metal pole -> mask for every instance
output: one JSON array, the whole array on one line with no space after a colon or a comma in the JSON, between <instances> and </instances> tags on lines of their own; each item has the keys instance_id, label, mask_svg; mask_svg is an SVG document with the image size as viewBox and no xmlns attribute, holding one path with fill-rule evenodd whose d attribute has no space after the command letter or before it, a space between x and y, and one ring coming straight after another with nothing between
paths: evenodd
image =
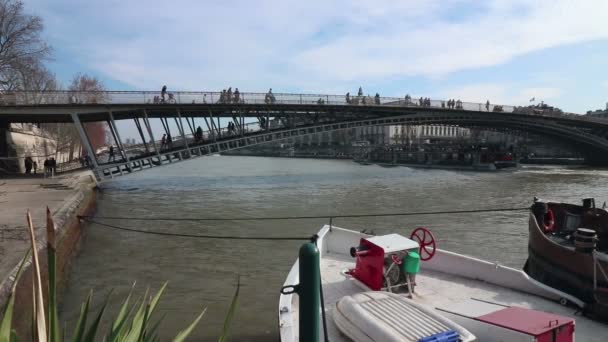
<instances>
[{"instance_id":1,"label":"metal pole","mask_svg":"<svg viewBox=\"0 0 608 342\"><path fill-rule=\"evenodd\" d=\"M122 157L124 158L121 148L120 144L118 142L114 128L110 120L106 120L107 123L114 141L121 156ZM109 156L107 162L109 163Z\"/></svg>"},{"instance_id":2,"label":"metal pole","mask_svg":"<svg viewBox=\"0 0 608 342\"><path fill-rule=\"evenodd\" d=\"M217 117L217 125L218 135L221 140L222 137L221 130L220 117Z\"/></svg>"},{"instance_id":3,"label":"metal pole","mask_svg":"<svg viewBox=\"0 0 608 342\"><path fill-rule=\"evenodd\" d=\"M144 108L143 112L144 116L144 123L145 123L153 145L157 155L159 159L159 163L163 164L162 163L162 161L160 153L155 141L149 120L148 117L147 112Z\"/></svg>"},{"instance_id":4,"label":"metal pole","mask_svg":"<svg viewBox=\"0 0 608 342\"><path fill-rule=\"evenodd\" d=\"M320 286L321 282L320 275L320 268L319 251L315 244L309 242L302 245L299 251L299 269L300 281L297 292L299 296L299 323L300 341L315 342L319 342Z\"/></svg>"},{"instance_id":5,"label":"metal pole","mask_svg":"<svg viewBox=\"0 0 608 342\"><path fill-rule=\"evenodd\" d=\"M149 154L149 148L142 130L141 125L139 121L139 117L138 119L136 115L134 118L134 122L135 122L137 128L143 143L147 154L148 152Z\"/></svg>"},{"instance_id":6,"label":"metal pole","mask_svg":"<svg viewBox=\"0 0 608 342\"><path fill-rule=\"evenodd\" d=\"M175 111L177 111L177 115L179 120L179 123L176 119L176 123L178 123L178 127L182 136L182 138L184 141L185 146L188 151L188 155L190 155L190 151L184 131L182 119L181 114L179 108Z\"/></svg>"},{"instance_id":7,"label":"metal pole","mask_svg":"<svg viewBox=\"0 0 608 342\"><path fill-rule=\"evenodd\" d=\"M217 130L215 127L215 123L212 114L211 110L209 110L209 116L210 126L209 124L207 125L211 127L210 131L213 133L213 138L214 142L217 141ZM207 122L207 120L205 117L205 121Z\"/></svg>"},{"instance_id":8,"label":"metal pole","mask_svg":"<svg viewBox=\"0 0 608 342\"><path fill-rule=\"evenodd\" d=\"M185 118L190 129L193 136L194 136L195 132L195 128L194 130L193 125L191 125L190 120L189 121L188 117Z\"/></svg>"},{"instance_id":9,"label":"metal pole","mask_svg":"<svg viewBox=\"0 0 608 342\"><path fill-rule=\"evenodd\" d=\"M209 132L211 132L212 136L214 141L216 141L215 137L215 133L212 127L209 123L206 117L203 117L203 118L205 122Z\"/></svg>"},{"instance_id":10,"label":"metal pole","mask_svg":"<svg viewBox=\"0 0 608 342\"><path fill-rule=\"evenodd\" d=\"M109 114L109 115L111 126L112 128L113 126L113 131L115 134L115 139L117 143L118 144L124 159L128 162L129 162L129 158L128 157L117 128L113 115L112 111L110 109Z\"/></svg>"},{"instance_id":11,"label":"metal pole","mask_svg":"<svg viewBox=\"0 0 608 342\"><path fill-rule=\"evenodd\" d=\"M241 110L240 112L239 110L240 120L241 136L243 137L245 133L244 131L245 129L244 122L244 118Z\"/></svg>"},{"instance_id":12,"label":"metal pole","mask_svg":"<svg viewBox=\"0 0 608 342\"><path fill-rule=\"evenodd\" d=\"M266 128L267 126L266 130L269 131L270 129L269 114L267 111L266 116Z\"/></svg>"},{"instance_id":13,"label":"metal pole","mask_svg":"<svg viewBox=\"0 0 608 342\"><path fill-rule=\"evenodd\" d=\"M594 251L592 251L593 267L593 282L594 296L597 289L597 269L596 252Z\"/></svg>"},{"instance_id":14,"label":"metal pole","mask_svg":"<svg viewBox=\"0 0 608 342\"><path fill-rule=\"evenodd\" d=\"M167 135L167 136L171 136L170 132L166 118L162 118L161 116L160 120L164 130Z\"/></svg>"},{"instance_id":15,"label":"metal pole","mask_svg":"<svg viewBox=\"0 0 608 342\"><path fill-rule=\"evenodd\" d=\"M96 157L87 135L78 116L76 112L70 114L80 136L82 144L84 144L86 150L93 164L94 170L93 170L97 178L101 178L99 175L98 171L99 166L97 162Z\"/></svg>"}]
</instances>

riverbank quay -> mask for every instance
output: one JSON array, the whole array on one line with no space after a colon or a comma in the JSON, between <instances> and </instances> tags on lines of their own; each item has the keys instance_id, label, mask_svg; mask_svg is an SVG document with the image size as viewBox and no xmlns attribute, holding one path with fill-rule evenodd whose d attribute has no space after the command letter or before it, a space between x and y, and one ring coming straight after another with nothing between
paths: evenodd
<instances>
[{"instance_id":1,"label":"riverbank quay","mask_svg":"<svg viewBox=\"0 0 608 342\"><path fill-rule=\"evenodd\" d=\"M434 164L426 164L404 163L385 163L369 161L364 165L377 165L383 167L394 167L398 166L411 168L424 169L444 170L459 171L477 171L488 172L502 170L497 168L492 164L486 164L464 165L456 165ZM506 170L511 170L516 168L510 168Z\"/></svg>"},{"instance_id":2,"label":"riverbank quay","mask_svg":"<svg viewBox=\"0 0 608 342\"><path fill-rule=\"evenodd\" d=\"M90 170L69 173L53 178L31 177L0 178L0 307L4 307L10 294L19 265L30 246L26 216L27 211L30 210L35 231L42 276L45 284L47 275L46 254L46 209L48 205L54 221L57 239L57 270L58 294L60 295L68 277L71 263L78 252L83 233L82 227L77 215L91 215L95 212L97 181ZM15 308L13 315L13 325L22 341L27 339L31 331L32 303L32 274L31 254L24 267L23 273L16 287Z\"/></svg>"}]
</instances>

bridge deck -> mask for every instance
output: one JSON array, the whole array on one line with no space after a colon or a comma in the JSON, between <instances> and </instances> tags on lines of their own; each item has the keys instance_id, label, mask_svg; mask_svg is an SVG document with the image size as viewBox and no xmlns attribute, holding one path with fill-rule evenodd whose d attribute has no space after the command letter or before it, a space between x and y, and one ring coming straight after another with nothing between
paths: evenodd
<instances>
[{"instance_id":1,"label":"bridge deck","mask_svg":"<svg viewBox=\"0 0 608 342\"><path fill-rule=\"evenodd\" d=\"M455 101L450 107L447 101L383 97L301 94L242 93L228 97L216 92L179 92L165 95L166 101L162 101L159 92L41 92L0 93L0 120L11 122L74 122L89 155L94 154L81 122L108 121L123 162L111 165L100 165L98 160L92 160L99 178L110 177L165 164L237 148L323 132L367 126L390 125L456 125L464 127L498 128L509 131L524 131L568 141L585 151L605 158L608 164L608 120L558 112L541 112L509 106ZM143 145L148 152L126 160L128 153L122 146L114 121L135 119L142 140L146 142L143 131L147 129L153 149ZM161 141L154 141L149 118L160 118L169 136L167 118L176 118L180 136L174 136L173 151L156 151ZM204 117L208 130L202 137L194 138L194 123L187 120L196 117ZM228 133L218 118L227 118L237 125L237 130ZM188 138L181 119L186 118L192 132ZM256 118L259 124L247 125L244 118ZM260 123L274 121L274 126L262 128ZM139 124L138 118L143 119L144 125Z\"/></svg>"}]
</instances>

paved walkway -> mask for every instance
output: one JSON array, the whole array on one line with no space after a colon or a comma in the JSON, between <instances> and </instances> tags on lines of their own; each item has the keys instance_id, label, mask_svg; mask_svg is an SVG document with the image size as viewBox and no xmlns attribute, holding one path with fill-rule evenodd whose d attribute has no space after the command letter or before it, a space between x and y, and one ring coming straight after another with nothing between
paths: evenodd
<instances>
[{"instance_id":1,"label":"paved walkway","mask_svg":"<svg viewBox=\"0 0 608 342\"><path fill-rule=\"evenodd\" d=\"M30 210L38 238L38 243L44 243L44 238L46 226L46 206L48 206L53 214L58 227L68 217L63 217L70 211L66 208L77 206L84 197L85 192L93 186L94 182L90 171L81 171L59 176L53 179L19 177L4 179L0 178L0 283L9 275L11 271L19 262L29 247L29 237L27 227L26 212Z\"/></svg>"}]
</instances>

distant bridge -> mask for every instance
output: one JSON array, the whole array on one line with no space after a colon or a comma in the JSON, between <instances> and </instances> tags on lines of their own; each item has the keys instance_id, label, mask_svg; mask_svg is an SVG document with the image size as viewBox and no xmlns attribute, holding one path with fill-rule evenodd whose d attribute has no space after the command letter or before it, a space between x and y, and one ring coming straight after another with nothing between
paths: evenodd
<instances>
[{"instance_id":1,"label":"distant bridge","mask_svg":"<svg viewBox=\"0 0 608 342\"><path fill-rule=\"evenodd\" d=\"M82 124L86 122L107 122L114 138L119 162L102 164L97 158L92 158L93 169L99 179L110 178L157 166L224 151L296 137L359 127L394 125L447 125L527 132L554 138L567 143L584 154L589 162L608 166L608 121L574 114L522 111L512 106L463 102L450 109L445 101L433 100L423 105L416 99L352 96L348 99L341 95L240 93L237 100L233 94L230 99L217 92L173 92L162 101L158 92L115 91L101 92L63 92L22 92L0 95L0 122L74 122L89 156L95 156ZM126 147L115 124L117 120L135 120L143 145ZM150 124L150 118L160 118L166 133L174 137L171 145L163 149ZM194 118L203 119L206 128L203 134L197 134ZM179 134L170 134L168 119L174 120ZM138 149L145 152L133 157L129 152ZM230 131L226 127L227 122L233 122L235 129Z\"/></svg>"}]
</instances>

